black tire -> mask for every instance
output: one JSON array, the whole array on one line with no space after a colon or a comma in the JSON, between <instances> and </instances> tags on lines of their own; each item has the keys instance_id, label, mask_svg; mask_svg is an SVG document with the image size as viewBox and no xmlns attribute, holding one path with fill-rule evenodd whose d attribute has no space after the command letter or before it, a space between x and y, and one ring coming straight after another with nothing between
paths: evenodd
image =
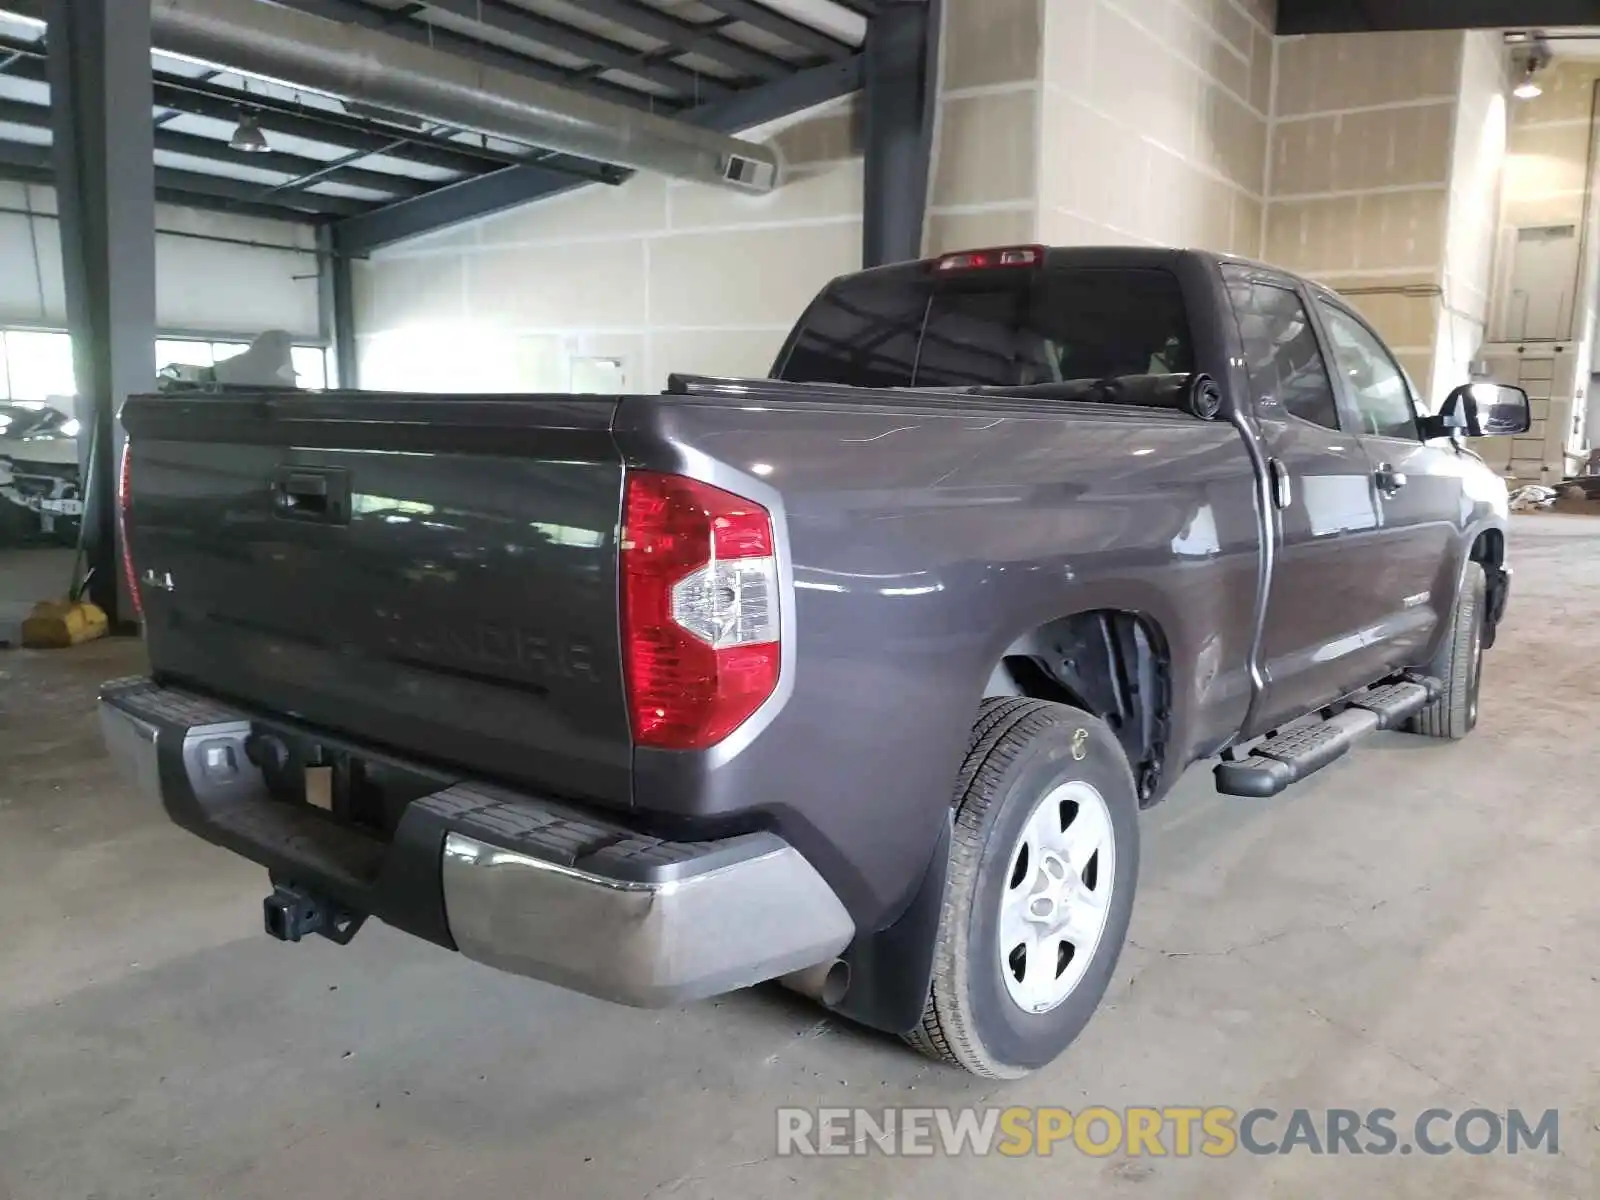
<instances>
[{"instance_id":1,"label":"black tire","mask_svg":"<svg viewBox=\"0 0 1600 1200\"><path fill-rule=\"evenodd\" d=\"M1064 705L1023 698L985 699L957 782L950 865L934 957L934 973L922 1021L905 1039L921 1052L982 1077L1017 1079L1057 1058L1087 1025L1109 984L1126 937L1138 878L1138 795L1124 752L1112 731L1099 719ZM1114 845L1107 919L1079 983L1049 1011L1029 1012L1012 998L1002 974L998 926L1001 899L1013 882L1013 857L1023 830L1042 799L1061 784L1076 781L1091 785L1105 802Z\"/></svg>"},{"instance_id":2,"label":"black tire","mask_svg":"<svg viewBox=\"0 0 1600 1200\"><path fill-rule=\"evenodd\" d=\"M1444 684L1442 695L1409 721L1406 727L1410 733L1455 741L1465 737L1477 726L1483 650L1484 618L1486 610L1486 578L1482 565L1473 561L1468 566L1452 619L1450 633L1427 672Z\"/></svg>"}]
</instances>

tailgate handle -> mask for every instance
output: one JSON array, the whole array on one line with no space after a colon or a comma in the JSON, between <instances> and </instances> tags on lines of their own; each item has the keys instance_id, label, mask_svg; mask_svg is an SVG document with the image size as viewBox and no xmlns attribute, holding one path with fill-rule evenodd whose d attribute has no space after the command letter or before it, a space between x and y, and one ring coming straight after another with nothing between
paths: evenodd
<instances>
[{"instance_id":1,"label":"tailgate handle","mask_svg":"<svg viewBox=\"0 0 1600 1200\"><path fill-rule=\"evenodd\" d=\"M348 472L336 469L281 468L276 474L273 485L274 507L277 515L290 519L331 524L347 524L350 516L350 484Z\"/></svg>"}]
</instances>

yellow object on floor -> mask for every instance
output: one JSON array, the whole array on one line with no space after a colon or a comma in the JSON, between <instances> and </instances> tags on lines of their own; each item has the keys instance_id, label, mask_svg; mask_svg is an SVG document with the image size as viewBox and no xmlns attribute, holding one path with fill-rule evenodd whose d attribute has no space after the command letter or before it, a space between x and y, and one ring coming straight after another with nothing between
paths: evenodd
<instances>
[{"instance_id":1,"label":"yellow object on floor","mask_svg":"<svg viewBox=\"0 0 1600 1200\"><path fill-rule=\"evenodd\" d=\"M36 605L22 624L21 636L24 647L37 649L69 647L102 637L108 632L108 620L104 611L89 602L45 601Z\"/></svg>"}]
</instances>

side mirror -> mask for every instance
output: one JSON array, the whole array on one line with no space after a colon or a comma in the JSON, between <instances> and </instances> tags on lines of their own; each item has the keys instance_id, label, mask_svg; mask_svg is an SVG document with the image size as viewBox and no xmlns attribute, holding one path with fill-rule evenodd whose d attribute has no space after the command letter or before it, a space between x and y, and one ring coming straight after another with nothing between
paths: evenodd
<instances>
[{"instance_id":1,"label":"side mirror","mask_svg":"<svg viewBox=\"0 0 1600 1200\"><path fill-rule=\"evenodd\" d=\"M1447 397L1437 416L1429 419L1426 434L1431 437L1458 435L1466 437L1511 436L1527 432L1531 425L1531 405L1526 392L1519 387L1493 383L1476 383L1458 387Z\"/></svg>"}]
</instances>

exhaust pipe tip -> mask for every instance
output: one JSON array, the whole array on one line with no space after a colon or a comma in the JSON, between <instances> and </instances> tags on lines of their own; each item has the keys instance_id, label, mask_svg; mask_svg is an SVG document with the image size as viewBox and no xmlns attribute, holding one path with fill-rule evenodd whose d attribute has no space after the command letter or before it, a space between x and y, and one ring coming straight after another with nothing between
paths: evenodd
<instances>
[{"instance_id":1,"label":"exhaust pipe tip","mask_svg":"<svg viewBox=\"0 0 1600 1200\"><path fill-rule=\"evenodd\" d=\"M842 1001L850 986L850 966L843 958L837 958L782 976L779 980L781 985L828 1008L833 1008Z\"/></svg>"}]
</instances>

